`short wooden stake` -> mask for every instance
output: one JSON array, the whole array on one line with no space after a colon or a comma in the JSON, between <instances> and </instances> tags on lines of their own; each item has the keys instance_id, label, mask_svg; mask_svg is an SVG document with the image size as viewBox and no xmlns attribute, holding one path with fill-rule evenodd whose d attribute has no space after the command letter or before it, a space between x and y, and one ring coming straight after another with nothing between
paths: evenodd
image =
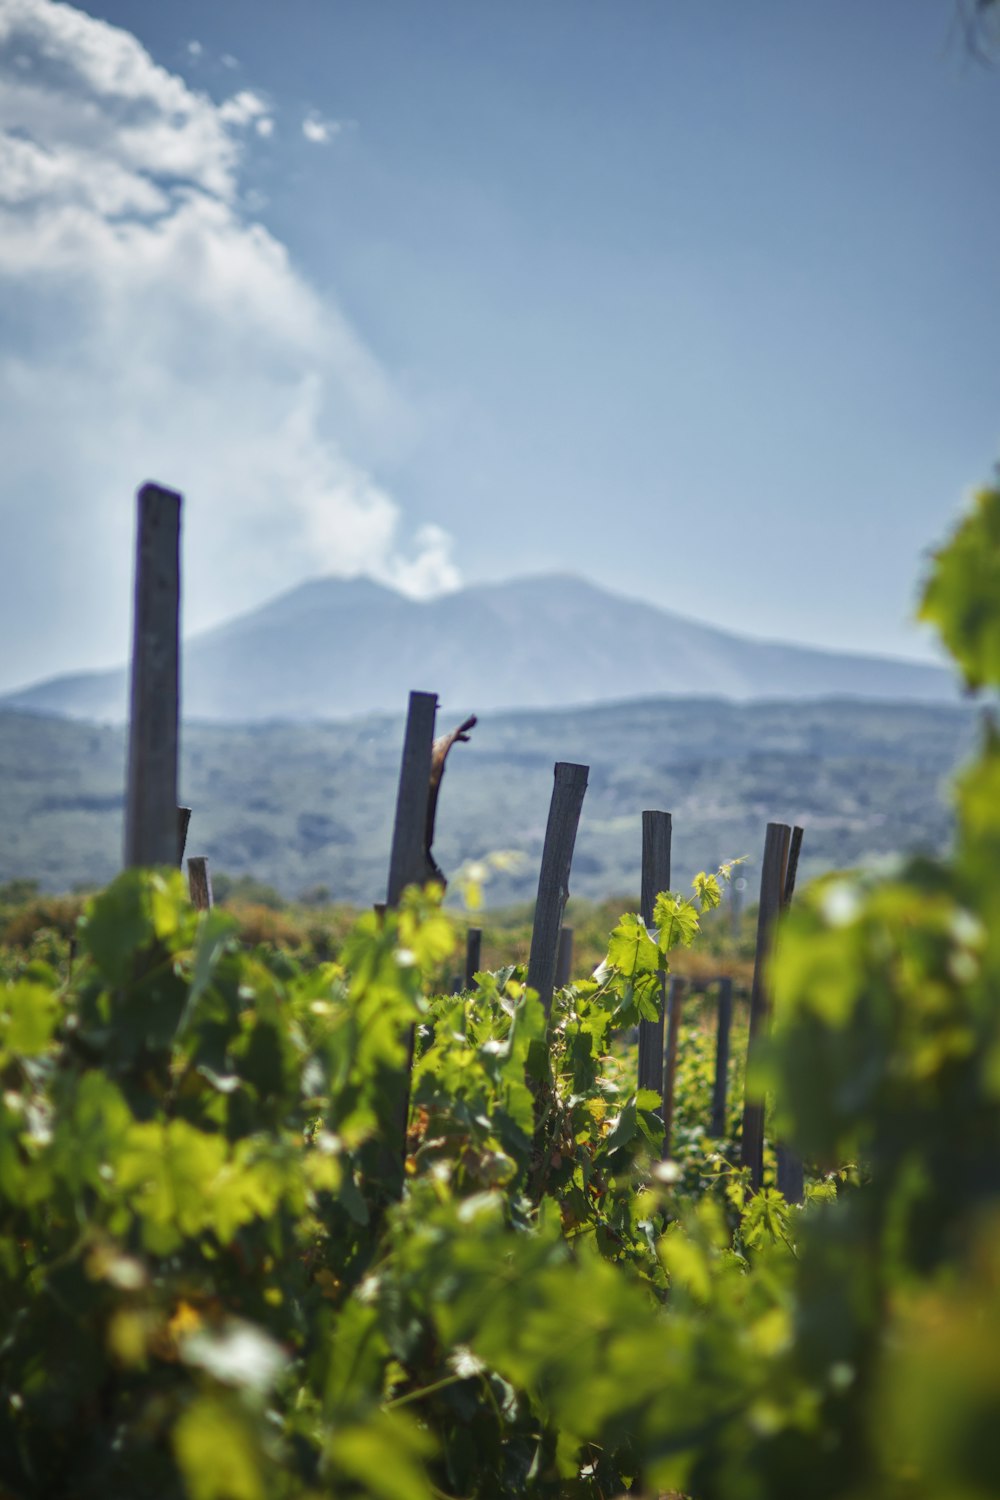
<instances>
[{"instance_id":1,"label":"short wooden stake","mask_svg":"<svg viewBox=\"0 0 1000 1500\"><path fill-rule=\"evenodd\" d=\"M716 1138L726 1134L729 1048L732 1016L733 984L731 977L723 976L718 981L718 1004L715 1073L712 1105L711 1132Z\"/></svg>"},{"instance_id":2,"label":"short wooden stake","mask_svg":"<svg viewBox=\"0 0 1000 1500\"><path fill-rule=\"evenodd\" d=\"M189 887L192 903L197 910L210 910L215 906L207 857L196 856L188 858L187 863Z\"/></svg>"},{"instance_id":3,"label":"short wooden stake","mask_svg":"<svg viewBox=\"0 0 1000 1500\"><path fill-rule=\"evenodd\" d=\"M125 822L124 863L128 867L178 864L178 778L180 535L181 495L153 484L145 484L137 495L137 533Z\"/></svg>"},{"instance_id":4,"label":"short wooden stake","mask_svg":"<svg viewBox=\"0 0 1000 1500\"><path fill-rule=\"evenodd\" d=\"M569 890L569 877L578 826L590 767L569 763L556 763L554 770L554 783L543 849L528 966L527 984L541 997L546 1014L550 1013L556 973L560 930Z\"/></svg>"},{"instance_id":5,"label":"short wooden stake","mask_svg":"<svg viewBox=\"0 0 1000 1500\"><path fill-rule=\"evenodd\" d=\"M664 1160L670 1157L677 1067L678 1043L685 986L685 979L671 975L669 982L667 1012L667 1036L662 1085L664 1137L662 1152Z\"/></svg>"},{"instance_id":6,"label":"short wooden stake","mask_svg":"<svg viewBox=\"0 0 1000 1500\"><path fill-rule=\"evenodd\" d=\"M481 970L482 929L477 927L470 927L467 932L465 968L465 988L470 989L474 986L474 975Z\"/></svg>"},{"instance_id":7,"label":"short wooden stake","mask_svg":"<svg viewBox=\"0 0 1000 1500\"><path fill-rule=\"evenodd\" d=\"M648 928L653 927L656 896L670 888L672 821L670 813L659 811L643 811L642 817L641 917ZM658 1015L654 1021L640 1021L638 1031L638 1088L652 1090L661 1096L661 1118L662 1107L664 1059L664 1036L666 1001L666 977L660 974L657 999Z\"/></svg>"},{"instance_id":8,"label":"short wooden stake","mask_svg":"<svg viewBox=\"0 0 1000 1500\"><path fill-rule=\"evenodd\" d=\"M786 824L768 823L761 876L758 924L750 1008L747 1071L750 1075L759 1038L765 1033L770 1011L770 1002L765 971L770 955L775 921L781 908L785 884L791 828ZM760 1188L763 1176L764 1120L764 1100L745 1096L741 1151L742 1166L750 1168L751 1186L754 1192Z\"/></svg>"},{"instance_id":9,"label":"short wooden stake","mask_svg":"<svg viewBox=\"0 0 1000 1500\"><path fill-rule=\"evenodd\" d=\"M555 980L555 987L560 990L571 982L573 962L574 930L572 926L562 925L560 929Z\"/></svg>"}]
</instances>

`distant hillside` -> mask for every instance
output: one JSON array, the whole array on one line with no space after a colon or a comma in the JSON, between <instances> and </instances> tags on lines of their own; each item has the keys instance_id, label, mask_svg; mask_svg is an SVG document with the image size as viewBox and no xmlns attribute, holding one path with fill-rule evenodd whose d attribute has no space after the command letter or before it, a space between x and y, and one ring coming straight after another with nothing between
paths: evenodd
<instances>
[{"instance_id":1,"label":"distant hillside","mask_svg":"<svg viewBox=\"0 0 1000 1500\"><path fill-rule=\"evenodd\" d=\"M638 892L642 809L660 807L673 812L675 884L734 855L759 856L768 819L803 822L806 832L802 871L806 876L907 849L942 850L950 836L947 777L970 747L975 719L969 707L837 701L741 704L705 699L656 699L581 709L484 713L468 745L457 746L443 781L435 852L446 873L491 851L518 849L525 856L520 870L496 876L486 891L492 905L534 897L555 760L583 761L592 767L571 882L574 894L595 898ZM183 740L182 798L194 807L188 853L208 854L214 871L252 875L291 896L321 885L334 897L364 903L383 898L402 735L401 717L376 716L347 722L309 725L188 725ZM0 712L0 881L33 876L51 890L104 883L120 866L124 745L123 729L22 712Z\"/></svg>"},{"instance_id":2,"label":"distant hillside","mask_svg":"<svg viewBox=\"0 0 1000 1500\"><path fill-rule=\"evenodd\" d=\"M663 694L720 696L740 701L764 698L819 698L837 695L884 700L953 701L951 676L941 668L873 656L840 654L744 638L608 592L582 579L553 575L478 586L419 603L369 580L317 579L186 643L183 666L184 714L188 718L242 723L276 719L329 719L403 708L410 688L434 690L449 708L480 711L514 707L556 707ZM124 669L55 678L7 696L5 705L113 722L125 717L126 677Z\"/></svg>"}]
</instances>

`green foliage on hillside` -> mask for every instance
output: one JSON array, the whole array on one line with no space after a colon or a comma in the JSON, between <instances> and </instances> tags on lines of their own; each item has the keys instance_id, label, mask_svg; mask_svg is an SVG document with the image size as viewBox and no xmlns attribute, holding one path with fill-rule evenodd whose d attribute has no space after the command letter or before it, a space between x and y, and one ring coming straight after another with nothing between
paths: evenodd
<instances>
[{"instance_id":1,"label":"green foliage on hillside","mask_svg":"<svg viewBox=\"0 0 1000 1500\"><path fill-rule=\"evenodd\" d=\"M511 973L483 973L471 994L441 994L441 978L455 962L453 924L431 895L410 892L399 913L359 918L333 965L242 948L226 913L194 914L176 872L127 873L87 904L71 978L23 952L0 1000L0 1487L12 1496L244 1500L324 1496L410 1500L688 1495L699 1500L983 1499L1000 1491L996 1418L1000 1373L1000 736L991 726L956 789L956 848L947 860L915 859L882 878L837 876L813 886L782 925L773 973L775 1024L751 1088L772 1095L774 1128L812 1161L805 1205L789 1206L770 1183L750 1197L730 1140L705 1141L706 1041L698 1035L684 1057L676 1161L661 1163L656 1094L634 1092L614 1036L647 1008L651 973L696 932L713 893L662 895L653 932L627 912L615 926L604 968L556 995L551 1019ZM394 1146L411 1027L416 1031L406 1159ZM976 548L993 547L1000 491L989 491L969 525Z\"/></svg>"},{"instance_id":2,"label":"green foliage on hillside","mask_svg":"<svg viewBox=\"0 0 1000 1500\"><path fill-rule=\"evenodd\" d=\"M668 808L674 816L674 878L682 882L738 853L758 857L766 821L806 822L803 877L899 852L944 852L953 829L943 788L975 738L973 714L961 707L850 702L741 704L680 698L571 710L482 714L472 741L449 758L439 809L435 854L452 885L461 865L496 850L520 850L522 862L494 872L484 894L491 908L533 899L555 760L579 761L592 767L574 860L573 894L595 902L638 889L640 853L636 819L643 808ZM213 875L245 879L294 899L326 890L326 899L365 907L384 896L402 732L401 721L385 717L335 724L183 726L181 799L193 807L188 852L209 856ZM125 743L119 729L0 711L0 881L35 877L48 892L99 887L120 868Z\"/></svg>"}]
</instances>

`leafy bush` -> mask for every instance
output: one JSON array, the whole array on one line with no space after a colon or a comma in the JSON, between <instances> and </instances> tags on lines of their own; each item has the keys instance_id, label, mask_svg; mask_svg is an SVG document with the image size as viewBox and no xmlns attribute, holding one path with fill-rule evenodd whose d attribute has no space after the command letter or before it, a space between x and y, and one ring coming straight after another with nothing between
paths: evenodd
<instances>
[{"instance_id":1,"label":"leafy bush","mask_svg":"<svg viewBox=\"0 0 1000 1500\"><path fill-rule=\"evenodd\" d=\"M550 1019L510 970L482 976L471 994L440 994L456 931L431 894L409 893L399 913L359 918L333 964L306 965L287 951L243 949L231 916L193 913L176 873L126 873L85 908L72 977L28 948L0 999L0 1487L10 1496L256 1500L266 1497L592 1497L677 1491L706 1500L982 1498L999 1492L1000 1284L1000 736L988 726L980 754L959 783L954 858L905 864L886 877L820 882L783 925L773 972L776 1024L751 1087L774 1097L774 1127L814 1163L804 1206L789 1206L769 1183L756 1195L698 1124L709 1118L707 1040L697 1031L681 1065L677 1160L661 1162L656 1095L635 1093L613 1037L649 1011L670 944L692 938L714 891L660 897L655 934L629 914L617 923L602 970L556 995ZM938 564L926 598L971 681L998 682L1000 492L988 491Z\"/></svg>"}]
</instances>

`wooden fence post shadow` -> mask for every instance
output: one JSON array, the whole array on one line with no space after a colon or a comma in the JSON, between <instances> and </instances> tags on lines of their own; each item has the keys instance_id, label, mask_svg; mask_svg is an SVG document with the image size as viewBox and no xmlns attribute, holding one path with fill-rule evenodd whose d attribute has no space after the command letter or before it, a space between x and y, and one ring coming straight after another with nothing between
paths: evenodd
<instances>
[{"instance_id":1,"label":"wooden fence post shadow","mask_svg":"<svg viewBox=\"0 0 1000 1500\"><path fill-rule=\"evenodd\" d=\"M670 889L672 821L670 813L659 811L642 811L641 916L647 927L653 928L656 896ZM661 1098L660 1114L663 1119L664 1071L664 1035L666 1004L666 975L660 974L657 1020L639 1022L637 1087L655 1091Z\"/></svg>"},{"instance_id":2,"label":"wooden fence post shadow","mask_svg":"<svg viewBox=\"0 0 1000 1500\"><path fill-rule=\"evenodd\" d=\"M527 983L541 998L547 1017L550 1012L555 981L562 919L569 893L569 878L581 810L587 786L589 767L570 763L555 763L554 782L543 849L529 956Z\"/></svg>"},{"instance_id":3,"label":"wooden fence post shadow","mask_svg":"<svg viewBox=\"0 0 1000 1500\"><path fill-rule=\"evenodd\" d=\"M177 865L179 837L177 790L179 689L180 524L182 496L152 483L143 485L137 496L137 523L124 850L125 867Z\"/></svg>"}]
</instances>

